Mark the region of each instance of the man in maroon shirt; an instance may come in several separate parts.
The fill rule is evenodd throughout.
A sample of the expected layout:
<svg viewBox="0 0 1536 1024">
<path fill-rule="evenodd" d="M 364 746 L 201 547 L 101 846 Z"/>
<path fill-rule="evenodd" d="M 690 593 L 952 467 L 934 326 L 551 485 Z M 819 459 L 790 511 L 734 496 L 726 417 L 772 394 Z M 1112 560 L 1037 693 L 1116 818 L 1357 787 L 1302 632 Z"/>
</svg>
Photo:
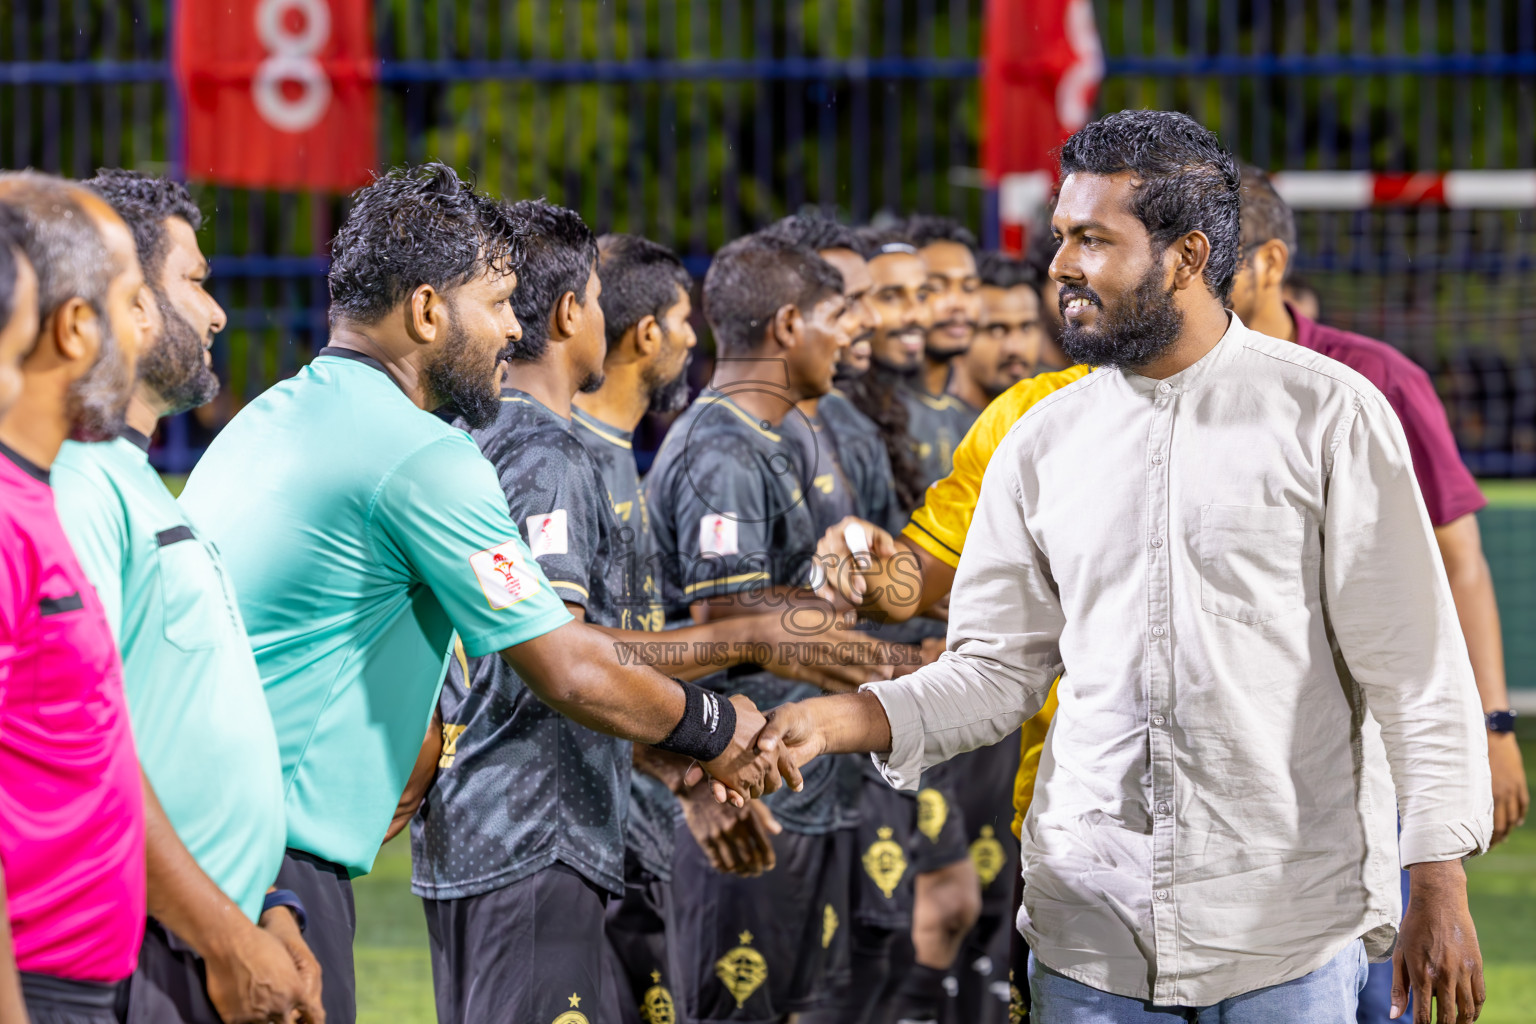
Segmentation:
<svg viewBox="0 0 1536 1024">
<path fill-rule="evenodd" d="M 1443 407 L 1426 372 L 1394 348 L 1382 342 L 1313 322 L 1284 300 L 1282 292 L 1295 242 L 1294 218 L 1261 170 L 1245 167 L 1242 182 L 1242 262 L 1234 282 L 1230 305 L 1247 327 L 1274 337 L 1287 339 L 1348 365 L 1374 383 L 1396 411 L 1406 434 L 1418 483 L 1440 548 L 1488 724 L 1488 739 L 1494 803 L 1493 845 L 1506 839 L 1510 829 L 1523 825 L 1529 803 L 1529 791 L 1509 709 L 1498 610 L 1490 571 L 1482 549 L 1475 513 L 1487 504 L 1460 457 Z M 1373 965 L 1372 982 L 1360 1003 L 1362 1022 L 1378 1020 L 1370 1008 L 1380 965 Z"/>
</svg>

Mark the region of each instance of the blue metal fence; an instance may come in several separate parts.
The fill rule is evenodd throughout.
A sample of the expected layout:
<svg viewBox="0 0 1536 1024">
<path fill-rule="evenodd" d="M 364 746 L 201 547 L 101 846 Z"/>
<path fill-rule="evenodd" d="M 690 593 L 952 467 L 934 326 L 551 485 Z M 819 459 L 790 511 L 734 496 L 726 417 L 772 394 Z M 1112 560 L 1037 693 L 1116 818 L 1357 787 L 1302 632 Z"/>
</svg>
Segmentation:
<svg viewBox="0 0 1536 1024">
<path fill-rule="evenodd" d="M 976 187 L 980 0 L 374 0 L 382 83 L 381 154 L 387 164 L 439 157 L 475 174 L 488 189 L 512 196 L 541 195 L 579 208 L 597 228 L 641 232 L 678 247 L 701 269 L 715 246 L 807 202 L 835 207 L 856 221 L 880 211 L 933 210 L 985 227 L 986 195 Z M 1107 71 L 1100 106 L 1175 106 L 1202 118 L 1244 157 L 1269 168 L 1432 170 L 1466 167 L 1536 167 L 1536 5 L 1526 0 L 1097 0 Z M 1536 228 L 1532 211 L 1393 210 L 1303 215 L 1301 270 L 1320 291 L 1328 318 L 1397 343 L 1437 375 L 1467 456 L 1481 472 L 1536 476 Z M 171 171 L 177 129 L 168 62 L 166 0 L 0 0 L 0 166 L 33 166 L 79 176 L 103 164 Z M 233 408 L 306 361 L 324 340 L 326 244 L 346 207 L 340 196 L 201 188 L 217 295 L 231 313 L 229 343 L 215 347 L 227 388 L 221 404 L 172 423 L 155 456 L 167 470 L 182 470 Z"/>
</svg>

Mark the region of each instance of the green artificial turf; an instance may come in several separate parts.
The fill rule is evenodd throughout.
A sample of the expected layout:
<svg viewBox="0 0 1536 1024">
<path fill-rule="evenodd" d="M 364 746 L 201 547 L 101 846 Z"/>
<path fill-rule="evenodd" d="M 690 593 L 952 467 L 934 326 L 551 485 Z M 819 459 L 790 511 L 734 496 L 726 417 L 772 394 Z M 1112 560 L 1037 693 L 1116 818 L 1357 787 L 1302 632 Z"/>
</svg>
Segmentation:
<svg viewBox="0 0 1536 1024">
<path fill-rule="evenodd" d="M 1524 827 L 1513 832 L 1510 839 L 1485 856 L 1467 861 L 1470 902 L 1484 959 L 1488 998 L 1479 1024 L 1529 1024 L 1536 1016 L 1536 815 Z M 1522 748 L 1528 775 L 1536 776 L 1536 722 L 1522 723 Z"/>
<path fill-rule="evenodd" d="M 409 842 L 402 836 L 383 850 L 372 874 L 356 882 L 358 933 L 356 948 L 360 1024 L 430 1024 L 435 1020 L 426 932 L 420 901 L 409 893 Z M 1536 869 L 1536 819 L 1488 855 L 1467 862 L 1470 899 L 1484 957 L 1489 997 L 1479 1024 L 1529 1024 L 1536 1016 Z M 1536 771 L 1536 724 L 1523 731 L 1525 763 Z"/>
<path fill-rule="evenodd" d="M 427 934 L 421 901 L 410 892 L 410 849 L 408 835 L 403 834 L 382 850 L 372 873 L 354 882 L 358 927 L 355 949 L 360 1024 L 431 1024 L 435 1021 Z"/>
</svg>

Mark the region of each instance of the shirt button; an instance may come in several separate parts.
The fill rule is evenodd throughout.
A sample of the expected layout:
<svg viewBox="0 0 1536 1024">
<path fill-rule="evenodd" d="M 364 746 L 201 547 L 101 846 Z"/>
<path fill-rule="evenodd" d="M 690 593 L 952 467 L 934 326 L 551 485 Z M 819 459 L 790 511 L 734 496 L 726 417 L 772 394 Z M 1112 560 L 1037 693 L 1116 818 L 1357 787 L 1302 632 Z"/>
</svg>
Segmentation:
<svg viewBox="0 0 1536 1024">
<path fill-rule="evenodd" d="M 1166 633 L 1162 626 L 1154 626 L 1151 631 L 1153 636 L 1160 638 Z"/>
<path fill-rule="evenodd" d="M 1156 806 L 1156 813 L 1165 816 L 1169 814 L 1169 804 L 1166 802 L 1159 802 Z"/>
<path fill-rule="evenodd" d="M 1162 382 L 1157 387 L 1158 394 L 1167 395 L 1172 391 L 1172 385 L 1166 382 Z"/>
<path fill-rule="evenodd" d="M 1163 462 L 1163 456 L 1160 454 L 1153 455 L 1151 460 L 1154 465 L 1161 465 Z"/>
<path fill-rule="evenodd" d="M 1151 721 L 1154 726 L 1162 726 L 1165 724 L 1165 720 L 1164 716 L 1160 714 L 1152 715 Z"/>
<path fill-rule="evenodd" d="M 1161 538 L 1153 538 L 1151 541 L 1151 547 L 1155 549 L 1162 547 L 1163 541 Z"/>
<path fill-rule="evenodd" d="M 1169 891 L 1165 889 L 1161 889 L 1156 892 L 1155 896 L 1158 901 L 1165 901 L 1169 899 L 1170 895 Z"/>
</svg>

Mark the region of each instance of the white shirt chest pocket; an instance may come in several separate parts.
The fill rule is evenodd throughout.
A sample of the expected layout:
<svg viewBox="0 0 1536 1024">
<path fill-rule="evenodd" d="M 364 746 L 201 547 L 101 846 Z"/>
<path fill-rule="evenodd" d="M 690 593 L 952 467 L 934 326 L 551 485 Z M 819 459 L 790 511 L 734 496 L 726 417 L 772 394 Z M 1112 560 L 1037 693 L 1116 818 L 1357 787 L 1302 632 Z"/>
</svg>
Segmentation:
<svg viewBox="0 0 1536 1024">
<path fill-rule="evenodd" d="M 1209 504 L 1201 506 L 1198 545 L 1201 567 L 1201 605 L 1205 612 L 1247 623 L 1259 623 L 1281 616 L 1304 606 L 1306 592 L 1304 574 L 1307 517 L 1304 510 L 1287 506 L 1246 506 Z"/>
</svg>

